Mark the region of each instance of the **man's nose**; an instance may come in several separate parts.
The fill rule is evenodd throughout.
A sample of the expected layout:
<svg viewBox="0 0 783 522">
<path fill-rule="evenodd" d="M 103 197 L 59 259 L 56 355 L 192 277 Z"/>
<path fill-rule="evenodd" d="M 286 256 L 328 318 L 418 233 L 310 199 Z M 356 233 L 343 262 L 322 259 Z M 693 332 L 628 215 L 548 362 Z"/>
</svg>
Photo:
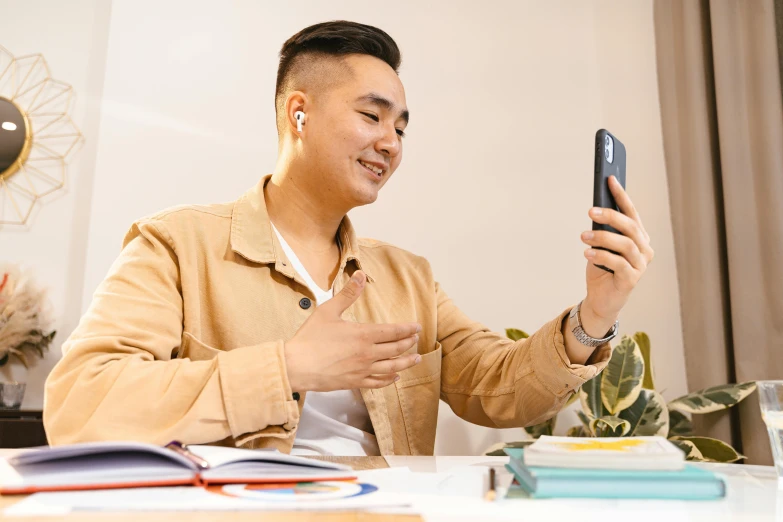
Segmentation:
<svg viewBox="0 0 783 522">
<path fill-rule="evenodd" d="M 381 153 L 392 158 L 398 155 L 401 149 L 400 139 L 394 126 L 388 126 L 384 126 L 384 132 L 381 138 L 376 143 L 376 150 Z"/>
</svg>

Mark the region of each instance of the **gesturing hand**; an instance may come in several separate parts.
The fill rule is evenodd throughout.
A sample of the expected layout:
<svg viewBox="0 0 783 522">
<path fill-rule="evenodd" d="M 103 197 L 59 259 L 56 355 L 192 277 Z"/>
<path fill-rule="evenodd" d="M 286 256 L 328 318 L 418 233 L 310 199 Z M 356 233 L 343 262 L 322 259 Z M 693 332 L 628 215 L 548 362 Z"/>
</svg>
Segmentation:
<svg viewBox="0 0 783 522">
<path fill-rule="evenodd" d="M 416 344 L 421 326 L 416 323 L 376 324 L 363 324 L 343 321 L 340 316 L 362 293 L 366 279 L 365 273 L 357 270 L 343 290 L 327 302 L 317 307 L 310 317 L 303 323 L 292 339 L 285 343 L 285 357 L 289 381 L 293 391 L 327 391 L 360 388 L 379 388 L 389 385 L 399 378 L 397 373 L 418 363 L 421 359 L 419 354 L 401 355 Z"/>
</svg>

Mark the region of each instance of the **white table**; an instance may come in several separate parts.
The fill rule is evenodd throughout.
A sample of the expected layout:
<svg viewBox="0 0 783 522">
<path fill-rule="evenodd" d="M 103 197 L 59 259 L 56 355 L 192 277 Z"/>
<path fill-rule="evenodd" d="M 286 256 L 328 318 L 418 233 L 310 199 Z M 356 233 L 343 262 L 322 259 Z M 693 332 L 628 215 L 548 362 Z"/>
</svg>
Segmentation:
<svg viewBox="0 0 783 522">
<path fill-rule="evenodd" d="M 592 499 L 515 499 L 489 504 L 482 501 L 480 491 L 470 498 L 457 498 L 447 497 L 447 501 L 439 504 L 427 501 L 421 502 L 421 513 L 426 521 L 479 520 L 567 521 L 580 522 L 591 520 L 633 522 L 643 521 L 670 522 L 689 521 L 730 522 L 783 522 L 783 482 L 779 482 L 774 467 L 733 464 L 715 464 L 699 463 L 698 466 L 723 474 L 727 484 L 727 497 L 718 501 L 606 500 Z M 501 465 L 508 460 L 503 457 L 399 457 L 386 457 L 390 466 L 408 466 L 412 471 L 433 472 L 447 472 L 461 467 L 486 463 Z"/>
<path fill-rule="evenodd" d="M 406 467 L 413 471 L 422 486 L 420 490 L 407 493 L 416 511 L 427 521 L 481 521 L 502 520 L 583 522 L 591 520 L 633 522 L 643 521 L 670 522 L 689 521 L 730 522 L 783 522 L 783 483 L 779 483 L 773 467 L 724 464 L 698 464 L 706 468 L 724 474 L 727 482 L 727 497 L 719 501 L 663 501 L 568 499 L 505 500 L 492 503 L 484 501 L 485 483 L 483 479 L 489 464 L 500 470 L 507 459 L 503 457 L 416 457 L 392 456 L 385 459 L 390 467 Z M 321 516 L 303 513 L 287 515 L 240 512 L 222 513 L 162 512 L 145 514 L 143 518 L 149 522 L 180 520 L 194 521 L 307 520 L 416 521 L 418 517 L 348 513 Z M 139 517 L 137 512 L 124 514 L 72 513 L 66 520 L 134 520 Z M 378 457 L 356 458 L 373 464 L 365 467 L 377 467 Z M 0 498 L 0 508 L 10 505 L 12 497 Z M 0 449 L 0 458 L 20 451 Z M 395 483 L 394 489 L 406 489 Z M 45 518 L 54 522 L 58 517 Z"/>
</svg>

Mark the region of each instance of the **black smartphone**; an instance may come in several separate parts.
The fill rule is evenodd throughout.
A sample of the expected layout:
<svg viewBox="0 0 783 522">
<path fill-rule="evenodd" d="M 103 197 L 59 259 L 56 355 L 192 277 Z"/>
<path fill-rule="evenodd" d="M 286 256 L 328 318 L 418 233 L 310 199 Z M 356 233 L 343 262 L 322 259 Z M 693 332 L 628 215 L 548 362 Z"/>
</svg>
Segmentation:
<svg viewBox="0 0 783 522">
<path fill-rule="evenodd" d="M 610 176 L 614 175 L 625 190 L 626 184 L 626 149 L 622 142 L 610 132 L 604 129 L 596 131 L 595 142 L 594 183 L 593 206 L 612 209 L 620 211 L 610 190 L 608 183 Z M 604 230 L 619 234 L 619 231 L 608 225 L 593 222 L 592 230 Z M 611 269 L 602 265 L 595 265 L 600 268 L 614 274 Z M 602 250 L 606 250 L 616 254 L 616 252 L 600 247 L 594 247 Z"/>
</svg>

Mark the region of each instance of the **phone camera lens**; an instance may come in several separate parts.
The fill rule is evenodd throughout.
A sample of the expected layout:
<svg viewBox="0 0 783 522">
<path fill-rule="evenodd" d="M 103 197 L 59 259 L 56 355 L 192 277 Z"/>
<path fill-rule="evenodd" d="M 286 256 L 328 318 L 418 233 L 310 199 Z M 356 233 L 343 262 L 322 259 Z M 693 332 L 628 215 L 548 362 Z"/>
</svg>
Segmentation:
<svg viewBox="0 0 783 522">
<path fill-rule="evenodd" d="M 605 136 L 604 154 L 606 159 L 609 164 L 613 163 L 613 156 L 614 158 L 613 150 L 614 146 L 612 137 L 608 135 Z"/>
</svg>

